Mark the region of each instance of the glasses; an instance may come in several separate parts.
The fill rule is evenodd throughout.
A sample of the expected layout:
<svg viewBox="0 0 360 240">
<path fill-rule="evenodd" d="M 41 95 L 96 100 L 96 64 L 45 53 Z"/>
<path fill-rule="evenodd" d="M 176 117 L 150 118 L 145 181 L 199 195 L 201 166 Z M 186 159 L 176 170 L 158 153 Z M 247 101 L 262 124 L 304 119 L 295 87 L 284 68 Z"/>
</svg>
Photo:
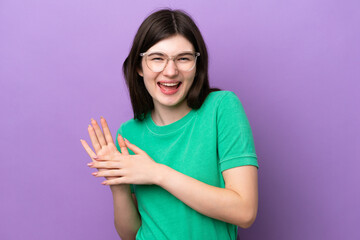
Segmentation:
<svg viewBox="0 0 360 240">
<path fill-rule="evenodd" d="M 168 64 L 169 60 L 173 60 L 176 66 L 179 71 L 191 71 L 195 67 L 197 58 L 201 54 L 198 52 L 184 52 L 172 57 L 170 57 L 166 54 L 162 52 L 145 52 L 140 54 L 140 56 L 144 57 L 145 59 L 146 64 L 149 69 L 154 72 L 162 72 Z"/>
</svg>

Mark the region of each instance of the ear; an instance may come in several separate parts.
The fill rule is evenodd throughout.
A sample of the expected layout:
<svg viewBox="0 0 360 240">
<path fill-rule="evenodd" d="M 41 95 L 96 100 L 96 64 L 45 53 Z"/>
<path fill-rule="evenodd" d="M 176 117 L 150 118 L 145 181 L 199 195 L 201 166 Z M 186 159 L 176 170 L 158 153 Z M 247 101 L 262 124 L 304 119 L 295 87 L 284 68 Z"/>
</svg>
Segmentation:
<svg viewBox="0 0 360 240">
<path fill-rule="evenodd" d="M 143 73 L 142 69 L 138 68 L 137 69 L 137 73 L 142 77 L 143 77 Z"/>
</svg>

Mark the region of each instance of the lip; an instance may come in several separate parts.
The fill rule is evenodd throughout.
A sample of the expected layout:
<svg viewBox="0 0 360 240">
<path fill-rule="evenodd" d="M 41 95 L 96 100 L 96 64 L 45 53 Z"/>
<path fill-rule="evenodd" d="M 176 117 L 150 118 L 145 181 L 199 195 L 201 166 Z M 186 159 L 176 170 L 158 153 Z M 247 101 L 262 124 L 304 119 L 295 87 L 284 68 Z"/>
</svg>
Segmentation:
<svg viewBox="0 0 360 240">
<path fill-rule="evenodd" d="M 162 80 L 157 82 L 158 83 L 179 83 L 182 81 L 169 80 L 170 81 Z"/>
<path fill-rule="evenodd" d="M 179 91 L 182 84 L 182 82 L 181 81 L 177 81 L 171 80 L 173 81 L 158 81 L 157 84 L 157 88 L 158 86 L 160 90 L 163 94 L 168 95 L 173 95 L 177 93 Z M 165 86 L 165 88 L 161 86 L 164 83 L 173 83 L 178 85 L 178 87 L 174 89 L 167 89 Z"/>
</svg>

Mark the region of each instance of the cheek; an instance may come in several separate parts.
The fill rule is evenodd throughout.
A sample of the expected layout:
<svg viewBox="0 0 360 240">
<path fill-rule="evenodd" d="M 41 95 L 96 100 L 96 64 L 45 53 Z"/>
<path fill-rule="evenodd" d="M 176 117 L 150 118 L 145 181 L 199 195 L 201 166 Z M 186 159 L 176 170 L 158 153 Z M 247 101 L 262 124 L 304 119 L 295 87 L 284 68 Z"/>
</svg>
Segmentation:
<svg viewBox="0 0 360 240">
<path fill-rule="evenodd" d="M 142 74 L 145 81 L 146 78 L 146 81 L 151 82 L 151 81 L 155 81 L 155 80 L 159 74 L 160 73 L 155 73 L 150 70 L 145 64 L 142 64 Z"/>
<path fill-rule="evenodd" d="M 148 94 L 153 98 L 155 94 L 155 89 L 153 85 L 153 84 L 150 83 L 144 79 L 144 84 Z"/>
<path fill-rule="evenodd" d="M 157 75 L 158 74 L 148 73 L 145 71 L 143 72 L 144 74 L 143 78 L 144 84 L 148 92 L 150 93 L 154 91 L 155 91 L 156 87 L 157 87 L 156 83 L 156 79 Z"/>
<path fill-rule="evenodd" d="M 153 90 L 151 89 L 155 87 L 154 86 L 153 81 L 152 81 L 149 79 L 145 77 L 143 78 L 144 80 L 144 84 L 145 86 L 148 91 L 149 92 Z"/>
</svg>

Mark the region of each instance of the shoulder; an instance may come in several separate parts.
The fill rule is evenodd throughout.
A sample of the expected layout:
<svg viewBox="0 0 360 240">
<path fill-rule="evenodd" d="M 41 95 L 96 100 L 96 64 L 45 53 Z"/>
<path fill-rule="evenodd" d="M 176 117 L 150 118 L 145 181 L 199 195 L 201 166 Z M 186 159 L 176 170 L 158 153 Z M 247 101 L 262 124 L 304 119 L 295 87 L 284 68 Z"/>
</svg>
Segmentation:
<svg viewBox="0 0 360 240">
<path fill-rule="evenodd" d="M 209 94 L 205 100 L 204 105 L 200 108 L 206 109 L 210 108 L 212 109 L 216 109 L 226 107 L 231 107 L 235 105 L 241 105 L 240 101 L 238 97 L 234 92 L 230 91 L 214 91 Z"/>
<path fill-rule="evenodd" d="M 211 92 L 206 100 L 204 106 L 201 110 L 201 115 L 207 115 L 207 116 L 211 115 L 216 118 L 219 123 L 221 119 L 223 123 L 225 119 L 226 124 L 233 121 L 241 122 L 245 124 L 248 120 L 246 115 L 245 110 L 238 96 L 234 92 L 230 91 L 218 91 L 214 92 Z"/>
<path fill-rule="evenodd" d="M 215 92 L 211 92 L 206 99 L 205 102 L 209 102 L 212 104 L 220 104 L 224 101 L 235 101 L 233 100 L 239 101 L 239 99 L 235 93 L 231 91 L 213 91 Z"/>
<path fill-rule="evenodd" d="M 131 119 L 127 121 L 123 123 L 122 123 L 117 132 L 117 133 L 122 135 L 129 131 L 133 131 L 137 129 L 140 129 L 145 124 L 145 120 L 140 121 L 140 120 L 135 119 Z"/>
</svg>

